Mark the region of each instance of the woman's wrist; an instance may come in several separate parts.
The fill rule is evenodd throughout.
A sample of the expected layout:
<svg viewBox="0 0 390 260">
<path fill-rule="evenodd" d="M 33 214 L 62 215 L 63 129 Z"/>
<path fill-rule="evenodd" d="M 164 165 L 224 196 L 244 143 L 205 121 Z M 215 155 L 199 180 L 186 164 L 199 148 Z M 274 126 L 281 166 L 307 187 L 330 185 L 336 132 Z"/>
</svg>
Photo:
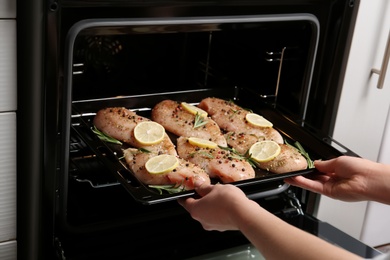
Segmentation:
<svg viewBox="0 0 390 260">
<path fill-rule="evenodd" d="M 370 171 L 367 175 L 367 180 L 366 190 L 362 192 L 367 196 L 367 200 L 371 200 L 387 204 L 390 204 L 390 196 L 387 194 L 390 194 L 390 165 L 386 165 L 378 163 L 375 163 L 372 167 Z"/>
</svg>

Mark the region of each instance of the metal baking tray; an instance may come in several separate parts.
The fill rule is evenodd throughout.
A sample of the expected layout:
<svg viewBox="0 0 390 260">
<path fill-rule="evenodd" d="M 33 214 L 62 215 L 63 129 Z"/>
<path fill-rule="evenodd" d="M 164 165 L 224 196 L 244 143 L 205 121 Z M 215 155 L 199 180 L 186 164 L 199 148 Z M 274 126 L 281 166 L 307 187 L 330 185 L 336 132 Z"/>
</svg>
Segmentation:
<svg viewBox="0 0 390 260">
<path fill-rule="evenodd" d="M 155 104 L 163 100 L 168 99 L 187 102 L 196 104 L 206 97 L 217 97 L 233 101 L 237 104 L 250 109 L 264 116 L 271 121 L 284 138 L 291 143 L 298 141 L 305 149 L 313 159 L 325 159 L 338 156 L 342 153 L 305 129 L 302 122 L 294 122 L 278 110 L 264 98 L 246 89 L 232 88 L 230 89 L 206 89 L 153 94 L 101 99 L 97 100 L 77 101 L 73 102 L 72 123 L 72 132 L 76 133 L 109 171 L 137 202 L 147 205 L 154 204 L 177 199 L 183 197 L 196 195 L 194 191 L 185 191 L 171 194 L 167 193 L 161 193 L 155 189 L 151 188 L 139 181 L 121 158 L 123 155 L 122 150 L 129 146 L 103 142 L 92 131 L 92 121 L 95 114 L 99 109 L 117 106 L 125 107 L 134 111 L 141 116 L 150 117 L 150 113 Z M 282 192 L 290 186 L 282 181 L 283 179 L 297 175 L 316 174 L 316 169 L 309 169 L 281 174 L 275 174 L 255 167 L 256 178 L 231 183 L 245 191 L 248 196 L 264 197 Z M 273 182 L 275 184 L 270 187 L 264 187 L 264 184 Z"/>
</svg>

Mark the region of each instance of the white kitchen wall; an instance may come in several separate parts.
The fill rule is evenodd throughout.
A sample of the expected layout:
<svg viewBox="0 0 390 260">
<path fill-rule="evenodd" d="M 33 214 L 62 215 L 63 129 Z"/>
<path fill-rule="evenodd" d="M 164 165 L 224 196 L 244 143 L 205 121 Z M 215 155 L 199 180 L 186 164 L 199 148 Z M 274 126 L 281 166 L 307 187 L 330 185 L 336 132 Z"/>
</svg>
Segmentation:
<svg viewBox="0 0 390 260">
<path fill-rule="evenodd" d="M 16 125 L 17 95 L 16 60 L 16 0 L 0 0 L 0 259 L 5 260 L 12 260 L 17 259 L 16 222 Z"/>
</svg>

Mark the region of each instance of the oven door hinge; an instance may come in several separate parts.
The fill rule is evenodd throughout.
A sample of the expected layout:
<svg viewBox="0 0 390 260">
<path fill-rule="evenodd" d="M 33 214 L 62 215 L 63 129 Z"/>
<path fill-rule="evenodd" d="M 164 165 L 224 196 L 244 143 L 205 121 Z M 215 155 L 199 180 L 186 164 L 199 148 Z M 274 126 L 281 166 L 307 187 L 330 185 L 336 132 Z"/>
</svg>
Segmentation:
<svg viewBox="0 0 390 260">
<path fill-rule="evenodd" d="M 304 215 L 301 204 L 299 200 L 296 196 L 294 192 L 290 190 L 287 190 L 285 193 L 285 199 L 288 205 L 285 209 L 282 210 L 283 215 L 286 217 L 294 217 L 300 215 Z"/>
</svg>

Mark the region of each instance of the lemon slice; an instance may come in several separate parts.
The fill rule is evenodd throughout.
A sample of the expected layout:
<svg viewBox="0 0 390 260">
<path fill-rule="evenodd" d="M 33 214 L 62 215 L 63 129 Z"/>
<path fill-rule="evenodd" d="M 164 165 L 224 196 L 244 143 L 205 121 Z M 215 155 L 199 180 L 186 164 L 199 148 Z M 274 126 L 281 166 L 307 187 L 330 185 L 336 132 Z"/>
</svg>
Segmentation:
<svg viewBox="0 0 390 260">
<path fill-rule="evenodd" d="M 277 157 L 280 153 L 281 149 L 279 144 L 273 141 L 269 140 L 264 140 L 266 141 L 255 142 L 257 143 L 253 144 L 249 150 L 249 153 L 251 157 L 252 158 L 256 161 L 262 163 L 270 161 Z"/>
<path fill-rule="evenodd" d="M 151 158 L 146 162 L 145 167 L 148 172 L 152 174 L 161 174 L 169 172 L 173 170 L 179 165 L 179 161 L 177 157 L 173 155 L 163 154 L 164 155 L 159 155 Z"/>
<path fill-rule="evenodd" d="M 208 114 L 207 112 L 202 109 L 192 105 L 185 102 L 182 102 L 181 105 L 183 108 L 192 114 L 196 115 L 198 113 L 200 117 L 206 118 Z"/>
<path fill-rule="evenodd" d="M 257 114 L 253 113 L 248 113 L 246 116 L 246 120 L 251 124 L 256 126 L 265 127 L 272 127 L 273 125 L 272 123 L 263 117 Z"/>
<path fill-rule="evenodd" d="M 197 146 L 203 148 L 216 148 L 218 145 L 215 143 L 211 141 L 199 138 L 193 137 L 189 137 L 191 138 L 188 138 L 189 143 L 195 146 Z"/>
<path fill-rule="evenodd" d="M 151 121 L 143 121 L 145 122 L 138 123 L 134 129 L 134 136 L 137 141 L 141 144 L 146 145 L 151 145 L 156 144 L 162 141 L 164 137 L 165 133 L 165 130 L 163 126 L 155 122 Z"/>
</svg>

